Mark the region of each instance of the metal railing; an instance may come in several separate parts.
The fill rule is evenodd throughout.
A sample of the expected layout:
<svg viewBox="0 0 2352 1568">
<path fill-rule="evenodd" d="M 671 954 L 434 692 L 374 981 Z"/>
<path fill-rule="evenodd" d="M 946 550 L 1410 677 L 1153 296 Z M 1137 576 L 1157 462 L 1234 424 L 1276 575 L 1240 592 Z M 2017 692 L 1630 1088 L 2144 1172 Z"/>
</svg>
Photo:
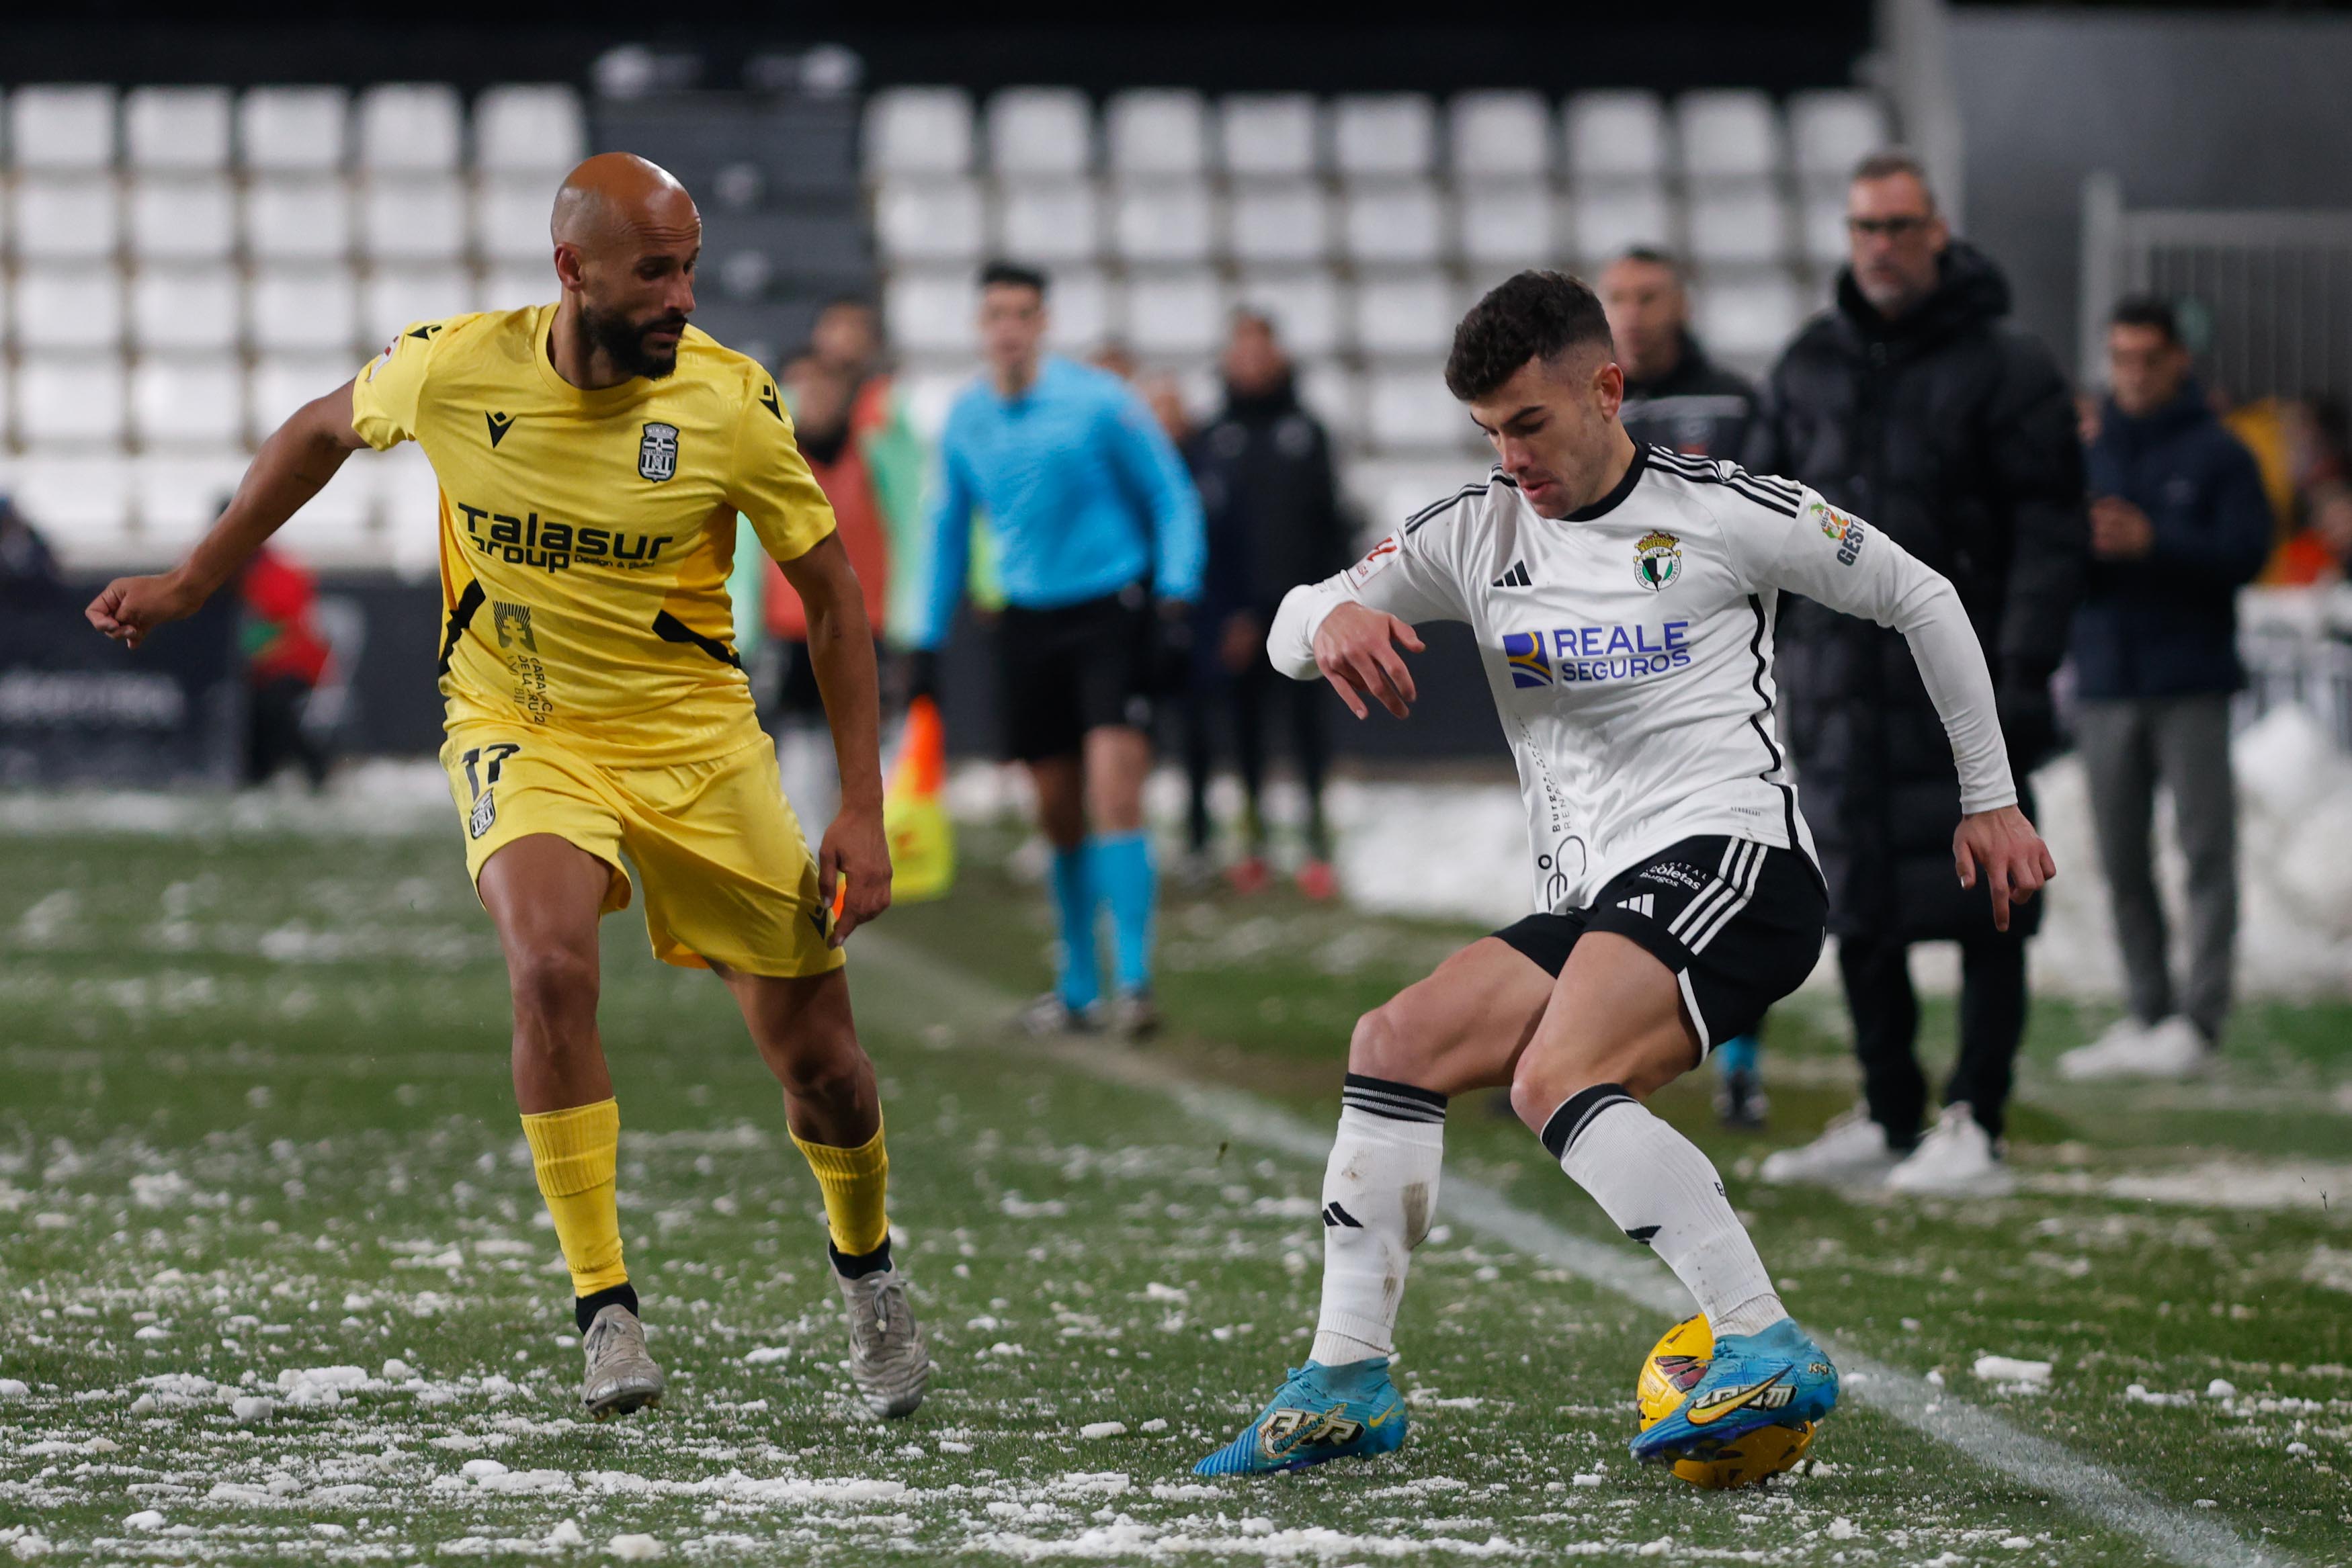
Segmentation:
<svg viewBox="0 0 2352 1568">
<path fill-rule="evenodd" d="M 2079 365 L 2087 382 L 2105 362 L 2106 320 L 2118 301 L 2130 293 L 2155 293 L 2176 302 L 2203 375 L 2235 401 L 2320 394 L 2352 401 L 2352 211 L 2242 211 L 2126 210 L 2116 176 L 2098 172 L 2084 186 Z"/>
</svg>

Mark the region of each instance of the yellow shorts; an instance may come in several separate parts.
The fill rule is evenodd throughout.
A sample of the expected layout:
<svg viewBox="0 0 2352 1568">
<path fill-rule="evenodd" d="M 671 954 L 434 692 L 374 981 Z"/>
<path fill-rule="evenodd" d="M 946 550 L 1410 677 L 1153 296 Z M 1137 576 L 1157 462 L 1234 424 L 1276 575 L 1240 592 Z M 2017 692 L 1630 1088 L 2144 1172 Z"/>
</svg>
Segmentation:
<svg viewBox="0 0 2352 1568">
<path fill-rule="evenodd" d="M 814 860 L 782 789 L 776 758 L 765 738 L 709 762 L 616 769 L 585 761 L 541 729 L 467 720 L 451 728 L 440 754 L 467 835 L 467 870 L 478 884 L 483 864 L 505 844 L 530 833 L 559 836 L 605 862 L 611 876 L 602 914 L 626 908 L 633 891 L 624 852 L 644 881 L 646 925 L 654 954 L 667 963 L 697 968 L 717 965 L 763 977 L 805 977 L 842 967 L 845 953 L 828 946 L 831 915 L 819 896 Z"/>
</svg>

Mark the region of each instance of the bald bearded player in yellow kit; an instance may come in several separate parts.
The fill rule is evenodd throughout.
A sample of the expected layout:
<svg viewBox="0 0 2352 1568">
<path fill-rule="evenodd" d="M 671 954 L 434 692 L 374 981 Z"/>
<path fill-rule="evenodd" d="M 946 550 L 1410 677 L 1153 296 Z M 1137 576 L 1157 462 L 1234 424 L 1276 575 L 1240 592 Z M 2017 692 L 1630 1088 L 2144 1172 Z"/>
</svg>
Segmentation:
<svg viewBox="0 0 2352 1568">
<path fill-rule="evenodd" d="M 467 838 L 467 869 L 502 940 L 513 997 L 512 1070 L 525 1137 L 572 1277 L 587 1364 L 583 1402 L 599 1418 L 659 1402 L 666 1380 L 649 1353 L 623 1256 L 614 1201 L 619 1113 L 597 1030 L 598 919 L 631 901 L 625 850 L 643 879 L 647 930 L 659 958 L 716 971 L 735 997 L 760 1053 L 782 1085 L 789 1127 L 822 1187 L 834 1270 L 849 1312 L 853 1383 L 875 1415 L 901 1417 L 920 1404 L 930 1364 L 888 1248 L 884 1141 L 875 1074 L 853 1024 L 842 941 L 889 904 L 890 866 L 882 824 L 876 660 L 857 581 L 767 372 L 688 325 L 702 227 L 689 194 L 661 168 L 623 152 L 583 162 L 556 193 L 551 225 L 560 303 L 412 324 L 353 380 L 299 410 L 261 446 L 229 508 L 176 570 L 110 582 L 87 612 L 99 630 L 134 647 L 152 628 L 189 614 L 226 582 L 358 448 L 418 441 L 439 479 L 446 766 Z M 835 741 L 843 803 L 814 859 L 787 803 L 735 651 L 726 591 L 740 512 L 808 607 L 810 652 Z"/>
</svg>

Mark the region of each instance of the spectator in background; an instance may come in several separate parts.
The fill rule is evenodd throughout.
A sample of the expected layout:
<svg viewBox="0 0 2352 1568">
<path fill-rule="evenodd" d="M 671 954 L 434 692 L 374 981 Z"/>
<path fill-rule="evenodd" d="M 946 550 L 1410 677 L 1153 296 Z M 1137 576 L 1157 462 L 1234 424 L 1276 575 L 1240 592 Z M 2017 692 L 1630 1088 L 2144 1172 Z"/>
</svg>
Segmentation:
<svg viewBox="0 0 2352 1568">
<path fill-rule="evenodd" d="M 1210 711 L 1221 707 L 1229 716 L 1244 800 L 1243 855 L 1226 873 L 1236 892 L 1256 892 L 1268 879 L 1263 792 L 1269 722 L 1286 728 L 1306 797 L 1306 854 L 1296 883 L 1309 898 L 1327 899 L 1335 892 L 1330 840 L 1322 800 L 1329 753 L 1319 690 L 1282 677 L 1264 657 L 1264 638 L 1284 594 L 1295 584 L 1319 580 L 1348 564 L 1351 534 L 1338 494 L 1328 435 L 1301 403 L 1274 320 L 1245 309 L 1234 316 L 1223 361 L 1224 401 L 1217 415 L 1185 448 L 1201 493 L 1208 538 L 1208 564 L 1195 623 L 1194 696 L 1188 715 L 1186 760 L 1190 788 L 1189 845 L 1195 858 L 1209 851 Z"/>
<path fill-rule="evenodd" d="M 1834 308 L 1801 330 L 1769 377 L 1757 467 L 1802 480 L 1952 580 L 1988 653 L 2021 805 L 2032 814 L 2027 775 L 2056 741 L 2050 677 L 2063 654 L 2088 557 L 2082 452 L 2069 389 L 2045 349 L 2007 324 L 2010 287 L 1990 259 L 1950 235 L 1918 162 L 1889 152 L 1859 164 L 1847 193 L 1850 265 L 1840 272 Z M 1996 929 L 1984 884 L 1963 892 L 1953 879 L 1952 839 L 1960 816 L 1947 740 L 1901 637 L 1801 599 L 1783 599 L 1778 641 L 1781 712 L 1826 880 L 1866 1098 L 1862 1113 L 1835 1122 L 1814 1144 L 1769 1155 L 1761 1172 L 1769 1180 L 1886 1178 L 1898 1191 L 1999 1194 L 2011 1185 L 1998 1143 L 2027 1009 L 2025 940 L 2039 925 L 2041 900 L 2011 911 L 2008 930 Z M 1963 954 L 1959 1053 L 1934 1130 L 1919 1137 L 1927 1088 L 1915 1052 L 1918 1011 L 1906 965 L 1911 943 L 1957 939 Z"/>
<path fill-rule="evenodd" d="M 2307 498 L 2307 519 L 2304 527 L 2276 553 L 2267 580 L 2281 587 L 2325 586 L 2341 582 L 2352 572 L 2352 488 L 2338 481 L 2315 489 Z"/>
<path fill-rule="evenodd" d="M 26 612 L 67 602 L 64 585 L 57 559 L 47 542 L 16 507 L 11 497 L 0 493 L 0 611 Z"/>
<path fill-rule="evenodd" d="M 2117 307 L 2108 330 L 2110 391 L 2088 458 L 2093 565 L 2073 632 L 2076 740 L 2087 771 L 2095 825 L 2127 980 L 2129 1014 L 2099 1039 L 2062 1057 L 2061 1073 L 2074 1079 L 2189 1076 L 2207 1066 L 2230 1006 L 2237 917 L 2236 809 L 2229 747 L 2231 695 L 2245 684 L 2237 647 L 2236 591 L 2261 572 L 2271 546 L 2272 513 L 2253 456 L 2215 415 L 2195 377 L 2170 305 L 2141 297 Z M 2151 833 L 2155 790 L 2160 781 L 2172 796 L 2176 830 L 2188 866 L 2189 957 L 2185 987 L 2177 993 L 2168 967 L 2167 921 L 2155 881 Z"/>
<path fill-rule="evenodd" d="M 1199 500 L 1181 458 L 1134 392 L 1110 374 L 1045 352 L 1047 277 L 1036 269 L 998 260 L 981 271 L 979 328 L 986 370 L 957 396 L 941 438 L 940 478 L 931 510 L 930 555 L 908 686 L 915 695 L 937 689 L 939 657 L 966 591 L 968 548 L 978 515 L 997 542 L 1007 601 L 994 625 L 1006 757 L 1025 765 L 1036 795 L 1040 828 L 1054 849 L 1050 879 L 1061 935 L 1058 984 L 1024 1019 L 1038 1032 L 1094 1029 L 1101 1019 L 1095 919 L 1107 904 L 1114 936 L 1112 1027 L 1130 1040 L 1154 1033 L 1160 1019 L 1150 989 L 1159 875 L 1142 813 L 1162 638 L 1185 627 L 1200 587 L 1203 551 Z"/>
<path fill-rule="evenodd" d="M 1746 379 L 1713 365 L 1690 330 L 1689 301 L 1680 268 L 1666 253 L 1639 246 L 1626 251 L 1601 271 L 1598 291 L 1610 323 L 1615 355 L 1626 379 L 1620 419 L 1634 440 L 1706 458 L 1738 460 L 1745 455 L 1754 429 L 1758 398 Z M 1724 1124 L 1743 1128 L 1761 1127 L 1766 1105 L 1760 1080 L 1759 1051 L 1762 1022 L 1757 1030 L 1720 1042 L 1711 1053 L 1718 1076 L 1716 1107 Z"/>
<path fill-rule="evenodd" d="M 822 695 L 807 647 L 806 610 L 778 565 L 740 522 L 736 581 L 730 585 L 739 602 L 761 605 L 761 631 L 775 646 L 773 685 L 759 695 L 771 716 L 787 794 L 810 834 L 820 835 L 838 807 L 838 776 Z M 880 629 L 893 576 L 891 543 L 875 478 L 853 426 L 858 382 L 835 364 L 811 352 L 786 363 L 778 379 L 793 420 L 795 442 L 835 513 L 838 533 L 859 581 L 869 622 Z M 747 592 L 740 576 L 747 569 L 755 575 Z"/>
<path fill-rule="evenodd" d="M 888 559 L 898 566 L 883 615 L 875 616 L 874 624 L 888 643 L 911 647 L 922 572 L 911 565 L 923 559 L 925 523 L 923 505 L 930 459 L 929 445 L 916 431 L 890 370 L 881 319 L 873 302 L 859 296 L 841 296 L 827 303 L 814 323 L 807 355 L 826 371 L 847 380 L 853 390 L 848 424 L 887 534 Z"/>
<path fill-rule="evenodd" d="M 314 577 L 287 556 L 266 546 L 256 554 L 238 580 L 242 614 L 239 637 L 248 690 L 245 781 L 249 787 L 266 784 L 289 762 L 298 763 L 313 789 L 323 787 L 331 758 L 319 727 L 306 722 L 311 699 L 328 674 L 331 647 L 315 622 L 317 591 Z"/>
<path fill-rule="evenodd" d="M 1617 360 L 1626 377 L 1621 420 L 1634 440 L 1703 457 L 1738 460 L 1745 454 L 1757 408 L 1757 392 L 1745 379 L 1711 362 L 1691 332 L 1688 297 L 1679 267 L 1670 256 L 1650 247 L 1628 249 L 1601 272 L 1598 291 L 1610 322 Z"/>
</svg>

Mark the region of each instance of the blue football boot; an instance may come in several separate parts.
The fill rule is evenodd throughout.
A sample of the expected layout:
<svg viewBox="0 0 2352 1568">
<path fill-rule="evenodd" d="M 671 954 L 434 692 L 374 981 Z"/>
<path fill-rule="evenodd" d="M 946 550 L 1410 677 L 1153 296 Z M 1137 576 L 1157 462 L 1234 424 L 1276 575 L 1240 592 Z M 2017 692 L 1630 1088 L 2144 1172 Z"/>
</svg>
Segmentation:
<svg viewBox="0 0 2352 1568">
<path fill-rule="evenodd" d="M 1257 1417 L 1229 1444 L 1199 1461 L 1193 1473 L 1203 1476 L 1254 1475 L 1299 1469 L 1337 1458 L 1376 1456 L 1395 1450 L 1403 1443 L 1408 1423 L 1403 1403 L 1390 1377 L 1386 1359 L 1375 1358 L 1333 1367 L 1313 1363 L 1290 1372 L 1286 1381 Z"/>
<path fill-rule="evenodd" d="M 1748 1432 L 1772 1424 L 1793 1426 L 1821 1420 L 1835 1407 L 1839 1388 L 1838 1374 L 1824 1352 L 1786 1317 L 1760 1333 L 1717 1338 L 1707 1372 L 1679 1406 L 1633 1440 L 1630 1452 L 1636 1460 L 1669 1462 L 1685 1458 L 1705 1458 L 1709 1452 Z"/>
</svg>

